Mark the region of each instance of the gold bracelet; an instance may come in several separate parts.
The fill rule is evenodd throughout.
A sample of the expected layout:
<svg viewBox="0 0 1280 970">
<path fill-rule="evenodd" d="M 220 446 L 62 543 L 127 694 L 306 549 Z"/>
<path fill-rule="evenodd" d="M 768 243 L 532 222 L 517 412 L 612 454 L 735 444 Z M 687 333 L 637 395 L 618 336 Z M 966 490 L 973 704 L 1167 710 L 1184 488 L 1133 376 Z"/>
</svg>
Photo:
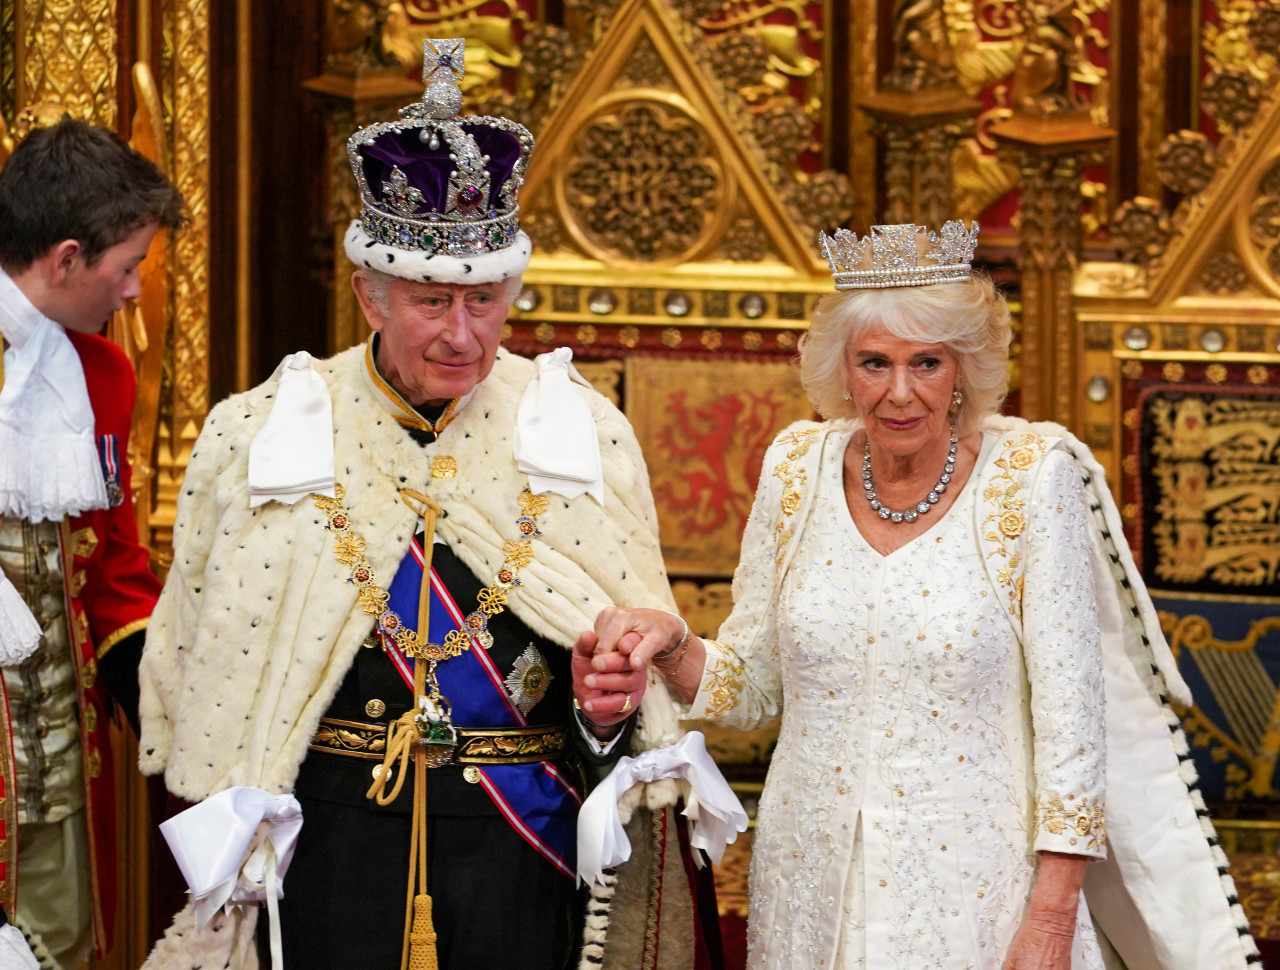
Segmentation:
<svg viewBox="0 0 1280 970">
<path fill-rule="evenodd" d="M 655 663 L 659 665 L 661 672 L 666 676 L 673 676 L 678 670 L 692 638 L 692 633 L 685 619 L 675 614 L 671 614 L 677 616 L 684 628 L 684 635 L 678 644 L 665 654 L 653 658 Z M 666 663 L 674 659 L 674 666 L 667 668 Z"/>
</svg>

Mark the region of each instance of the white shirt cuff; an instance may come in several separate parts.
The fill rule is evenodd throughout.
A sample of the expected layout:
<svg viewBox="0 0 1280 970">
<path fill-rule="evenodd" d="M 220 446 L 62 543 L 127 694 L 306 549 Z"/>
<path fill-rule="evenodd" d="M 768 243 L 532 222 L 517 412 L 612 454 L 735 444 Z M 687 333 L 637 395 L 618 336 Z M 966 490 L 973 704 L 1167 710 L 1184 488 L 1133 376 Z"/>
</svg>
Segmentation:
<svg viewBox="0 0 1280 970">
<path fill-rule="evenodd" d="M 623 728 L 625 721 L 618 724 L 618 733 L 607 742 L 603 742 L 596 738 L 581 711 L 575 708 L 573 713 L 581 735 L 588 743 L 593 753 L 600 757 L 610 754 L 625 732 Z"/>
</svg>

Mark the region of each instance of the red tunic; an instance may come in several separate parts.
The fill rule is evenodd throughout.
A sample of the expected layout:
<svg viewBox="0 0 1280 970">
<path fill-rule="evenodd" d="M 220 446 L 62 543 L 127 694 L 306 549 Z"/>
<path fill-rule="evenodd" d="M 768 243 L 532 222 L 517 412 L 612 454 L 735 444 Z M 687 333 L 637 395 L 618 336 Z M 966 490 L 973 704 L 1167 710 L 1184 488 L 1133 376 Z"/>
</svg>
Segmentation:
<svg viewBox="0 0 1280 970">
<path fill-rule="evenodd" d="M 82 361 L 99 446 L 105 436 L 114 436 L 119 463 L 120 504 L 68 518 L 59 525 L 69 630 L 77 676 L 86 814 L 90 850 L 95 939 L 99 955 L 110 949 L 117 895 L 114 770 L 108 732 L 108 693 L 97 669 L 102 658 L 125 638 L 144 629 L 160 592 L 160 584 L 148 567 L 148 553 L 138 541 L 126 453 L 137 384 L 132 366 L 121 349 L 105 337 L 67 332 Z M 0 900 L 11 905 L 16 894 L 17 798 L 11 797 L 14 778 L 11 736 L 2 747 L 3 830 L 0 834 Z"/>
</svg>

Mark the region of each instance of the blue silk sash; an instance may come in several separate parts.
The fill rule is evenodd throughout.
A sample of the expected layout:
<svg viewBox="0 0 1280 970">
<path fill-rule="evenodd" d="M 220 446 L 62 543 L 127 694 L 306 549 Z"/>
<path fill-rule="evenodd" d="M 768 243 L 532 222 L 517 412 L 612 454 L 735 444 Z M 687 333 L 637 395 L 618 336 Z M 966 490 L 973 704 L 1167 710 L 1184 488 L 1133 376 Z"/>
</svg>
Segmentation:
<svg viewBox="0 0 1280 970">
<path fill-rule="evenodd" d="M 576 879 L 576 816 L 582 797 L 551 763 L 476 765 L 480 784 L 512 827 L 539 853 L 570 879 Z M 500 674 L 488 654 L 473 638 L 469 650 L 437 665 L 436 674 L 440 689 L 452 706 L 452 720 L 456 727 L 519 727 L 528 725 L 525 715 L 512 703 Z M 424 571 L 423 553 L 419 538 L 414 539 L 388 590 L 390 608 L 396 612 L 405 626 L 418 630 L 418 606 Z M 463 614 L 433 568 L 431 572 L 429 641 L 442 644 L 447 634 L 462 627 Z M 382 638 L 388 654 L 411 692 L 414 688 L 414 658 L 404 655 L 389 638 Z"/>
</svg>

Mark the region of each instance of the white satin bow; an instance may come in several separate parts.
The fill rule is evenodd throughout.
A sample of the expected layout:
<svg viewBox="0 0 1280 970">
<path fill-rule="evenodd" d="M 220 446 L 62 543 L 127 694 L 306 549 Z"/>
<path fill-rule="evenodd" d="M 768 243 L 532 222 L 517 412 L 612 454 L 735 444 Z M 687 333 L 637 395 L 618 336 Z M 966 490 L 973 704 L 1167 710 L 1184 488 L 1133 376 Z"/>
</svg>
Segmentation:
<svg viewBox="0 0 1280 970">
<path fill-rule="evenodd" d="M 636 757 L 622 756 L 614 769 L 584 802 L 578 817 L 578 876 L 589 884 L 600 881 L 603 870 L 624 862 L 631 856 L 631 847 L 618 813 L 618 802 L 634 784 L 666 778 L 681 778 L 691 788 L 683 814 L 690 820 L 690 844 L 705 852 L 714 864 L 719 862 L 726 846 L 748 827 L 748 818 L 739 801 L 706 750 L 704 735 L 694 730 L 674 745 L 645 752 Z"/>
<path fill-rule="evenodd" d="M 292 794 L 274 795 L 260 788 L 236 786 L 217 793 L 159 825 L 188 886 L 193 900 L 196 928 L 203 928 L 220 909 L 236 904 L 267 900 L 274 967 L 282 967 L 277 900 L 283 895 L 282 885 L 303 821 L 301 806 Z M 254 845 L 260 826 L 263 833 Z"/>
<path fill-rule="evenodd" d="M 279 368 L 279 379 L 273 406 L 263 426 L 251 442 L 249 451 L 248 484 L 251 509 L 272 500 L 290 505 L 313 492 L 333 497 L 335 485 L 332 403 L 328 385 L 314 367 L 311 354 L 302 351 L 286 356 Z"/>
<path fill-rule="evenodd" d="M 603 505 L 604 485 L 598 436 L 594 417 L 581 395 L 572 385 L 573 380 L 590 388 L 572 365 L 571 348 L 561 347 L 535 358 L 539 374 L 528 384 L 518 407 L 514 445 L 518 470 L 529 475 L 530 488 L 535 493 L 552 491 L 572 499 L 587 492 Z"/>
</svg>

